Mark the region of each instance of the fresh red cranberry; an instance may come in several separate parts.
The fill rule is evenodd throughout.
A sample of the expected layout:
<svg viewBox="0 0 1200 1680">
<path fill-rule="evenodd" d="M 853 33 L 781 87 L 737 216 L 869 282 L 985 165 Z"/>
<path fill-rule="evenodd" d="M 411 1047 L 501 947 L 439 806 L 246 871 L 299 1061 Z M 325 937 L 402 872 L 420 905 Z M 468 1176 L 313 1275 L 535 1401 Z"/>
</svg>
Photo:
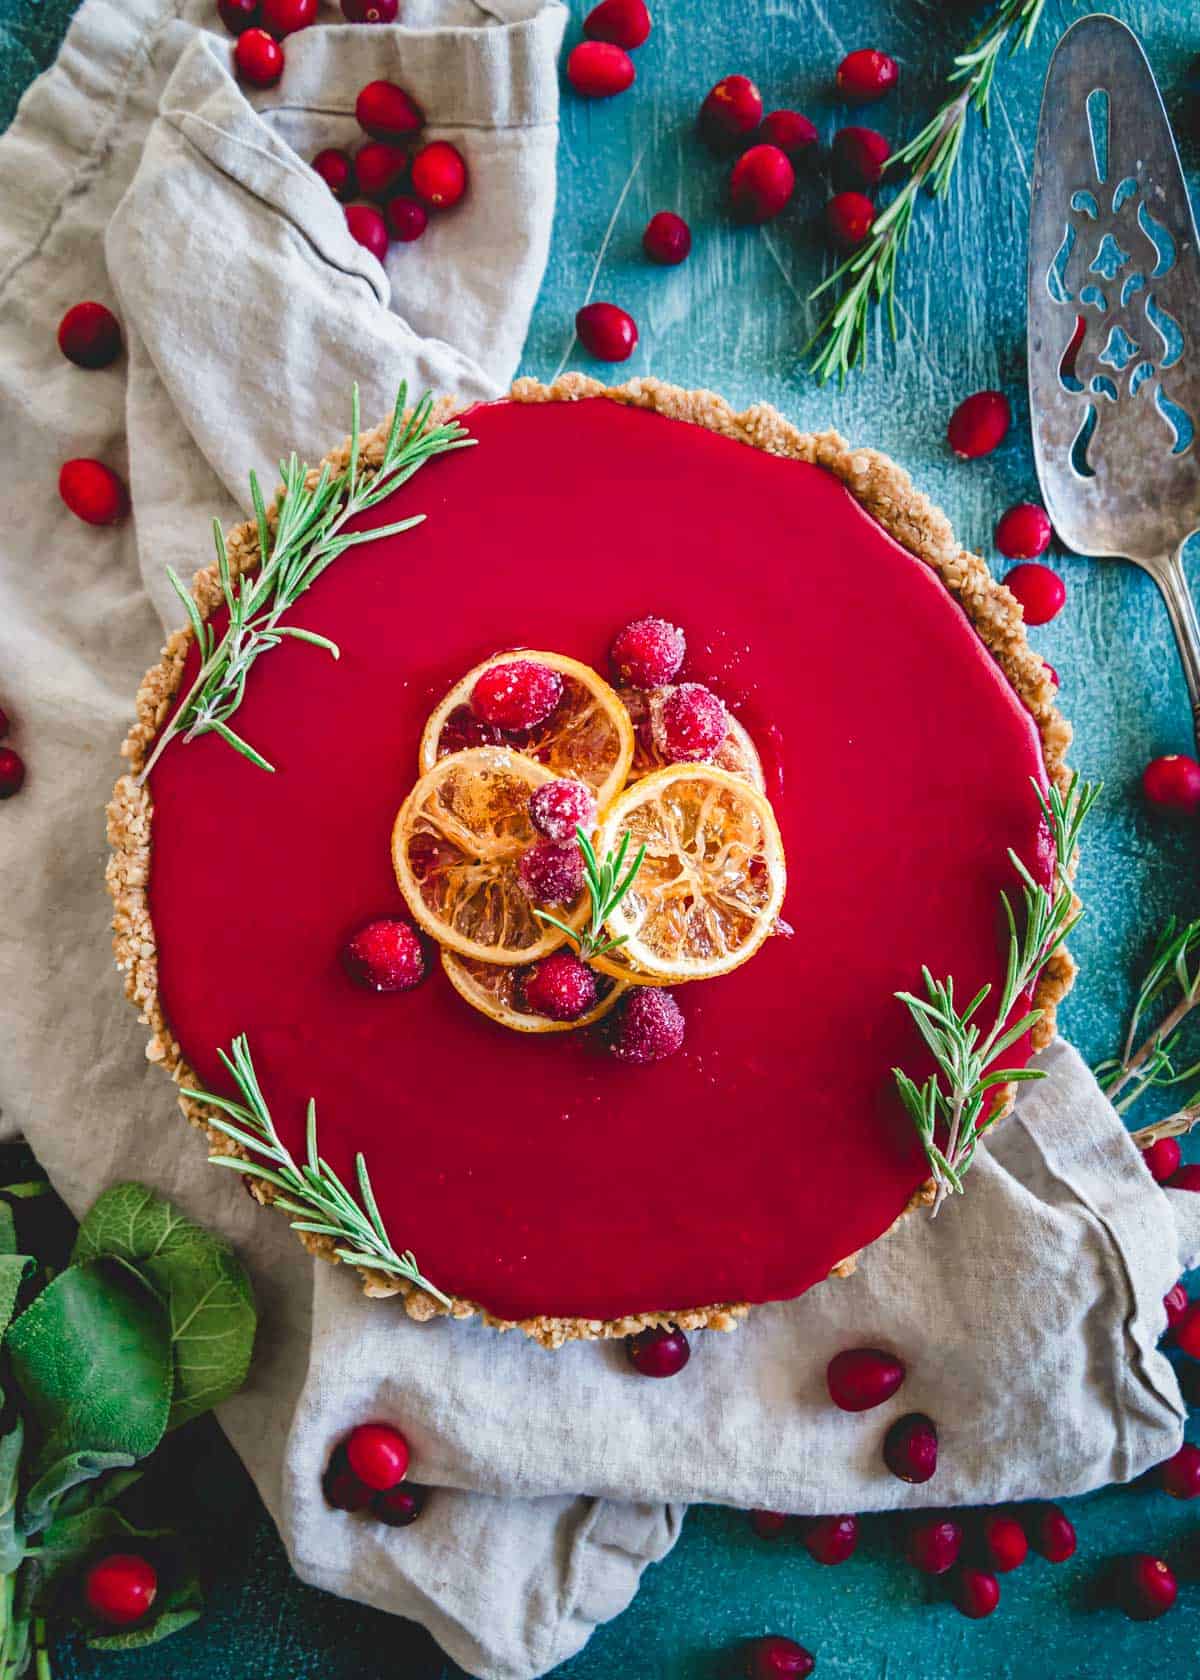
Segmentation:
<svg viewBox="0 0 1200 1680">
<path fill-rule="evenodd" d="M 762 121 L 759 138 L 764 142 L 781 149 L 792 161 L 814 153 L 818 143 L 818 134 L 815 125 L 804 115 L 794 110 L 783 108 L 768 113 Z"/>
<path fill-rule="evenodd" d="M 1021 1524 L 1013 1515 L 1002 1512 L 990 1512 L 984 1518 L 982 1524 L 982 1541 L 991 1568 L 998 1573 L 1007 1573 L 1020 1566 L 1026 1559 L 1029 1547 L 1027 1537 Z"/>
<path fill-rule="evenodd" d="M 791 1520 L 788 1514 L 782 1512 L 762 1510 L 750 1511 L 749 1518 L 751 1527 L 760 1538 L 772 1540 L 781 1536 Z"/>
<path fill-rule="evenodd" d="M 642 1066 L 666 1059 L 680 1049 L 685 1036 L 686 1020 L 671 992 L 661 988 L 640 986 L 631 990 L 621 1006 L 610 1041 L 610 1049 L 615 1058 L 629 1065 Z"/>
<path fill-rule="evenodd" d="M 243 31 L 238 37 L 234 53 L 236 68 L 241 79 L 252 86 L 262 88 L 273 86 L 280 80 L 284 70 L 284 50 L 271 34 L 258 26 Z"/>
<path fill-rule="evenodd" d="M 418 1520 L 428 1501 L 429 1489 L 406 1481 L 401 1485 L 373 1496 L 370 1502 L 371 1513 L 377 1520 L 390 1527 L 405 1527 Z"/>
<path fill-rule="evenodd" d="M 1192 1192 L 1200 1192 L 1200 1163 L 1189 1163 L 1181 1166 L 1171 1177 L 1168 1181 L 1168 1187 L 1176 1190 Z"/>
<path fill-rule="evenodd" d="M 425 958 L 419 937 L 407 922 L 382 917 L 367 923 L 349 939 L 342 952 L 342 962 L 349 976 L 361 987 L 380 993 L 392 993 L 412 989 L 422 980 L 425 970 Z"/>
<path fill-rule="evenodd" d="M 237 36 L 258 22 L 259 0 L 218 0 L 217 9 L 222 22 L 229 33 Z"/>
<path fill-rule="evenodd" d="M 1116 1575 L 1116 1595 L 1118 1604 L 1131 1619 L 1141 1621 L 1154 1620 L 1166 1613 L 1174 1605 L 1177 1595 L 1177 1583 L 1173 1572 L 1163 1560 L 1147 1554 L 1137 1553 L 1119 1560 Z"/>
<path fill-rule="evenodd" d="M 385 260 L 388 244 L 388 233 L 383 215 L 375 207 L 361 204 L 346 205 L 344 212 L 347 227 L 352 237 L 380 261 Z"/>
<path fill-rule="evenodd" d="M 646 690 L 662 687 L 672 682 L 678 672 L 686 653 L 686 640 L 683 630 L 661 617 L 647 617 L 628 624 L 617 635 L 610 650 L 610 658 L 618 681 L 625 686 Z"/>
<path fill-rule="evenodd" d="M 1177 1500 L 1189 1501 L 1200 1495 L 1200 1447 L 1185 1442 L 1172 1458 L 1160 1465 L 1158 1472 L 1160 1484 L 1165 1492 Z"/>
<path fill-rule="evenodd" d="M 1179 1168 L 1182 1160 L 1182 1152 L 1178 1139 L 1174 1137 L 1163 1137 L 1141 1151 L 1142 1160 L 1157 1183 L 1166 1183 Z"/>
<path fill-rule="evenodd" d="M 278 39 L 308 27 L 316 20 L 318 0 L 261 0 L 261 26 Z"/>
<path fill-rule="evenodd" d="M 1181 1350 L 1193 1358 L 1200 1359 L 1200 1300 L 1191 1301 L 1174 1326 L 1174 1342 Z"/>
<path fill-rule="evenodd" d="M 372 1491 L 354 1472 L 349 1466 L 344 1445 L 339 1445 L 334 1452 L 322 1480 L 322 1491 L 326 1503 L 335 1509 L 350 1512 L 365 1510 L 372 1498 Z"/>
<path fill-rule="evenodd" d="M 1151 760 L 1142 773 L 1142 791 L 1149 804 L 1165 809 L 1189 813 L 1200 807 L 1200 763 L 1185 754 L 1170 754 Z"/>
<path fill-rule="evenodd" d="M 594 1006 L 598 994 L 594 971 L 571 952 L 557 951 L 526 972 L 523 982 L 523 994 L 526 1005 L 534 1013 L 555 1021 L 570 1021 L 578 1019 Z"/>
<path fill-rule="evenodd" d="M 1006 436 L 1011 424 L 1011 408 L 1006 396 L 998 391 L 986 390 L 975 393 L 962 401 L 954 411 L 948 423 L 947 434 L 950 447 L 962 459 L 979 458 L 992 452 Z"/>
<path fill-rule="evenodd" d="M 699 122 L 702 135 L 712 146 L 722 149 L 735 147 L 757 129 L 763 117 L 763 102 L 758 87 L 744 75 L 731 75 L 722 79 L 707 94 L 700 109 Z"/>
<path fill-rule="evenodd" d="M 595 825 L 597 810 L 595 794 L 586 784 L 572 779 L 564 778 L 541 785 L 529 798 L 529 815 L 534 827 L 547 839 L 561 844 L 575 839 L 578 827 L 588 831 Z"/>
<path fill-rule="evenodd" d="M 484 723 L 509 731 L 526 731 L 542 723 L 554 710 L 562 699 L 563 685 L 561 675 L 550 667 L 528 659 L 514 659 L 491 665 L 476 681 L 470 697 L 471 711 Z"/>
<path fill-rule="evenodd" d="M 6 799 L 14 796 L 20 791 L 25 779 L 25 765 L 20 755 L 12 748 L 0 748 L 0 799 Z"/>
<path fill-rule="evenodd" d="M 891 1472 L 903 1481 L 916 1484 L 930 1480 L 937 1468 L 938 1440 L 936 1426 L 926 1414 L 912 1413 L 900 1418 L 886 1432 L 883 1451 L 884 1461 Z"/>
<path fill-rule="evenodd" d="M 1049 1562 L 1057 1564 L 1068 1560 L 1076 1552 L 1077 1540 L 1075 1528 L 1059 1506 L 1052 1503 L 1046 1503 L 1037 1508 L 1031 1520 L 1031 1538 L 1035 1550 Z"/>
<path fill-rule="evenodd" d="M 633 317 L 617 305 L 607 302 L 593 302 L 582 307 L 576 314 L 575 327 L 578 338 L 586 351 L 597 359 L 610 362 L 620 362 L 629 358 L 638 343 L 638 329 Z"/>
<path fill-rule="evenodd" d="M 9 732 L 10 726 L 10 720 L 7 714 L 1 706 L 0 708 L 0 738 L 3 738 Z"/>
<path fill-rule="evenodd" d="M 350 1469 L 372 1491 L 387 1491 L 402 1481 L 406 1475 L 410 1457 L 408 1444 L 404 1436 L 390 1425 L 373 1423 L 357 1426 L 345 1440 L 346 1459 Z"/>
<path fill-rule="evenodd" d="M 890 144 L 880 133 L 866 127 L 848 126 L 837 131 L 832 142 L 831 161 L 834 184 L 840 190 L 865 191 L 878 185 L 891 152 Z"/>
<path fill-rule="evenodd" d="M 400 143 L 420 131 L 425 120 L 423 111 L 403 88 L 387 80 L 377 80 L 365 85 L 356 97 L 355 116 L 361 128 L 374 139 Z"/>
<path fill-rule="evenodd" d="M 841 1352 L 829 1362 L 826 1374 L 827 1385 L 831 1398 L 840 1409 L 851 1412 L 860 1412 L 877 1407 L 897 1392 L 905 1377 L 905 1366 L 893 1355 L 875 1348 L 856 1348 Z"/>
<path fill-rule="evenodd" d="M 690 1347 L 686 1333 L 673 1326 L 648 1327 L 636 1335 L 627 1336 L 625 1343 L 627 1358 L 639 1375 L 652 1378 L 667 1378 L 677 1374 L 686 1366 L 690 1358 Z"/>
<path fill-rule="evenodd" d="M 353 24 L 389 24 L 395 22 L 399 9 L 399 0 L 341 0 L 341 9 L 346 20 Z"/>
<path fill-rule="evenodd" d="M 405 149 L 386 142 L 367 141 L 356 152 L 354 162 L 358 191 L 370 198 L 383 198 L 392 193 L 408 168 L 409 154 Z"/>
<path fill-rule="evenodd" d="M 588 39 L 612 44 L 628 51 L 634 50 L 644 44 L 651 30 L 651 19 L 644 0 L 602 0 L 585 17 L 582 30 Z"/>
<path fill-rule="evenodd" d="M 1049 568 L 1038 562 L 1022 562 L 1007 573 L 1002 580 L 1021 604 L 1026 625 L 1039 626 L 1052 620 L 1065 604 L 1066 588 L 1061 578 Z"/>
<path fill-rule="evenodd" d="M 1002 515 L 995 528 L 995 543 L 1001 554 L 1010 559 L 1035 559 L 1045 553 L 1051 541 L 1052 529 L 1049 517 L 1041 506 L 1034 503 L 1017 503 Z"/>
<path fill-rule="evenodd" d="M 468 172 L 464 159 L 456 147 L 446 141 L 435 141 L 419 150 L 412 161 L 412 188 L 417 197 L 430 208 L 449 209 L 459 202 L 467 190 Z"/>
<path fill-rule="evenodd" d="M 120 327 L 114 314 L 104 305 L 93 301 L 86 301 L 75 305 L 65 313 L 59 325 L 57 339 L 62 354 L 77 366 L 87 369 L 98 369 L 110 365 L 120 353 L 122 341 Z"/>
<path fill-rule="evenodd" d="M 776 1634 L 754 1640 L 747 1649 L 744 1671 L 747 1680 L 807 1680 L 816 1667 L 815 1659 L 809 1651 L 791 1639 Z"/>
<path fill-rule="evenodd" d="M 961 1526 L 951 1519 L 934 1517 L 919 1521 L 909 1532 L 906 1550 L 909 1560 L 922 1572 L 935 1575 L 944 1574 L 957 1562 L 962 1545 L 963 1533 Z"/>
<path fill-rule="evenodd" d="M 144 1556 L 131 1553 L 113 1553 L 94 1563 L 87 1572 L 84 1583 L 84 1596 L 89 1609 L 106 1624 L 119 1627 L 130 1626 L 145 1617 L 155 1601 L 158 1585 L 157 1571 Z"/>
<path fill-rule="evenodd" d="M 880 99 L 895 87 L 899 73 L 897 63 L 885 53 L 872 49 L 859 49 L 848 54 L 839 64 L 836 77 L 838 90 L 848 102 L 858 104 L 870 103 Z"/>
<path fill-rule="evenodd" d="M 537 904 L 568 905 L 574 903 L 584 887 L 584 866 L 582 852 L 577 844 L 562 844 L 543 839 L 530 847 L 523 853 L 518 866 L 518 877 L 523 890 L 530 900 Z"/>
<path fill-rule="evenodd" d="M 1173 1330 L 1186 1312 L 1190 1300 L 1181 1281 L 1173 1285 L 1163 1298 L 1163 1302 L 1168 1330 Z"/>
<path fill-rule="evenodd" d="M 60 470 L 59 487 L 60 496 L 69 510 L 84 522 L 98 526 L 112 525 L 120 521 L 128 511 L 128 493 L 121 479 L 105 464 L 93 459 L 77 458 L 64 463 Z"/>
<path fill-rule="evenodd" d="M 353 197 L 356 189 L 352 159 L 348 153 L 337 148 L 325 148 L 314 157 L 311 166 L 322 179 L 336 198 L 343 202 Z"/>
<path fill-rule="evenodd" d="M 1056 668 L 1051 665 L 1048 661 L 1043 660 L 1043 666 L 1051 683 L 1056 690 L 1061 687 L 1060 678 Z"/>
<path fill-rule="evenodd" d="M 674 212 L 662 211 L 655 214 L 648 223 L 643 233 L 643 249 L 652 260 L 664 266 L 674 266 L 684 261 L 690 252 L 692 243 L 690 229 L 686 221 Z"/>
<path fill-rule="evenodd" d="M 406 195 L 399 195 L 388 200 L 385 206 L 385 217 L 392 238 L 401 243 L 413 242 L 422 236 L 428 224 L 428 213 L 421 201 Z"/>
<path fill-rule="evenodd" d="M 576 93 L 585 98 L 598 99 L 612 97 L 628 89 L 636 79 L 636 71 L 632 60 L 622 48 L 605 41 L 587 40 L 578 44 L 568 55 L 566 70 L 568 80 Z"/>
<path fill-rule="evenodd" d="M 999 1604 L 1000 1594 L 999 1584 L 994 1574 L 965 1566 L 957 1575 L 954 1585 L 954 1602 L 961 1613 L 972 1619 L 982 1619 L 992 1614 Z"/>
<path fill-rule="evenodd" d="M 845 191 L 837 193 L 827 204 L 825 211 L 826 224 L 832 240 L 840 250 L 848 252 L 857 249 L 869 239 L 876 214 L 876 208 L 870 199 L 860 192 Z"/>
<path fill-rule="evenodd" d="M 791 198 L 795 184 L 795 171 L 787 155 L 777 146 L 763 144 L 752 147 L 738 159 L 731 172 L 729 190 L 734 215 L 742 222 L 757 224 L 770 220 L 781 212 Z"/>
<path fill-rule="evenodd" d="M 802 1535 L 802 1543 L 816 1562 L 830 1566 L 837 1565 L 849 1559 L 857 1547 L 859 1533 L 858 1518 L 851 1513 L 818 1518 L 807 1524 Z"/>
<path fill-rule="evenodd" d="M 723 742 L 728 730 L 728 716 L 721 700 L 702 684 L 684 682 L 663 695 L 655 695 L 651 704 L 651 728 L 655 747 L 669 763 L 709 760 Z"/>
</svg>

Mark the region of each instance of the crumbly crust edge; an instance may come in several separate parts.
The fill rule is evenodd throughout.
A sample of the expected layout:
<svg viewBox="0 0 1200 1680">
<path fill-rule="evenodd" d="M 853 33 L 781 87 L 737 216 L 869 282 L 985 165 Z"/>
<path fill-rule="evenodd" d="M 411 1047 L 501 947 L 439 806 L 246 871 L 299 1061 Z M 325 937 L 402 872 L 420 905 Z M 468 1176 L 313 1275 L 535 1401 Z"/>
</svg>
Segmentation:
<svg viewBox="0 0 1200 1680">
<path fill-rule="evenodd" d="M 582 374 L 567 374 L 548 386 L 529 378 L 516 381 L 510 396 L 523 403 L 568 402 L 595 396 L 683 421 L 778 456 L 821 466 L 835 475 L 865 508 L 903 547 L 933 568 L 963 610 L 1038 727 L 1048 777 L 1065 789 L 1071 728 L 1057 709 L 1055 691 L 1044 663 L 1027 643 L 1021 607 L 1009 590 L 991 576 L 984 559 L 961 548 L 945 515 L 917 490 L 906 472 L 877 450 L 850 447 L 837 433 L 804 434 L 768 405 L 754 404 L 740 413 L 710 390 L 686 390 L 646 377 L 612 388 Z M 150 1032 L 146 1058 L 162 1067 L 179 1087 L 197 1082 L 163 1014 L 157 987 L 157 944 L 148 906 L 152 813 L 151 794 L 135 780 L 178 690 L 193 632 L 188 626 L 173 633 L 137 691 L 135 720 L 121 749 L 130 769 L 118 779 L 106 814 L 110 855 L 105 877 L 113 905 L 113 950 L 127 996 Z M 555 1348 L 570 1340 L 624 1337 L 651 1326 L 732 1330 L 749 1311 L 748 1302 L 639 1314 L 612 1320 L 541 1316 L 519 1321 L 501 1320 L 475 1303 L 454 1298 L 449 1309 L 406 1281 L 359 1267 L 365 1295 L 378 1298 L 400 1295 L 409 1316 L 422 1321 L 448 1313 L 458 1319 L 479 1313 L 486 1324 L 499 1330 L 518 1329 L 545 1347 Z M 1053 1038 L 1057 1007 L 1072 985 L 1076 966 L 1064 948 L 1044 968 L 1033 1001 L 1044 1013 L 1032 1032 L 1035 1050 Z M 234 527 L 227 540 L 231 569 L 236 576 L 258 564 L 257 528 L 251 520 Z M 215 562 L 196 573 L 191 586 L 201 617 L 206 619 L 223 600 Z M 230 1140 L 210 1125 L 211 1111 L 182 1093 L 178 1100 L 184 1116 L 224 1153 L 231 1152 Z M 387 433 L 387 421 L 363 437 L 359 457 L 367 467 L 378 465 Z M 310 1233 L 297 1233 L 310 1252 L 337 1264 L 332 1240 Z M 917 1190 L 890 1229 L 934 1197 L 931 1180 Z M 275 1198 L 272 1188 L 248 1173 L 244 1182 L 255 1199 L 267 1204 Z M 446 398 L 437 405 L 430 424 L 442 423 L 465 405 Z M 349 461 L 349 438 L 323 461 L 337 472 Z M 856 1269 L 857 1253 L 833 1267 L 830 1276 L 846 1277 Z M 1013 1104 L 1011 1086 L 1002 1105 L 1006 1114 Z"/>
</svg>

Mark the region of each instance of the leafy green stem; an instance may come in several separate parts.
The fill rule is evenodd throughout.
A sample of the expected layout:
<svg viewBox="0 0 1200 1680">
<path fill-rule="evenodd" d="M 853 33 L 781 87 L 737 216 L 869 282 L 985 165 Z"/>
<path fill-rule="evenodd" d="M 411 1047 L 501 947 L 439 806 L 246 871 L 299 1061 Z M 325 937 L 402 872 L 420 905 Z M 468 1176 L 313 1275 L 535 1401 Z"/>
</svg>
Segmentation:
<svg viewBox="0 0 1200 1680">
<path fill-rule="evenodd" d="M 626 943 L 628 936 L 606 937 L 606 923 L 630 890 L 645 858 L 646 845 L 641 846 L 627 870 L 625 866 L 630 844 L 630 833 L 626 832 L 617 848 L 600 861 L 585 830 L 577 826 L 576 839 L 583 858 L 584 876 L 591 907 L 591 916 L 586 928 L 578 930 L 550 914 L 539 910 L 534 912 L 537 917 L 562 931 L 576 946 L 580 960 L 587 962 Z"/>
<path fill-rule="evenodd" d="M 1200 1003 L 1200 918 L 1180 927 L 1171 916 L 1159 934 L 1134 1001 L 1120 1054 L 1097 1064 L 1093 1072 L 1119 1112 L 1127 1112 L 1149 1088 L 1183 1084 L 1200 1074 L 1200 1061 L 1177 1071 L 1173 1063 L 1180 1043 L 1181 1028 Z M 1174 993 L 1178 993 L 1150 1032 L 1143 1032 L 1148 1019 Z"/>
</svg>

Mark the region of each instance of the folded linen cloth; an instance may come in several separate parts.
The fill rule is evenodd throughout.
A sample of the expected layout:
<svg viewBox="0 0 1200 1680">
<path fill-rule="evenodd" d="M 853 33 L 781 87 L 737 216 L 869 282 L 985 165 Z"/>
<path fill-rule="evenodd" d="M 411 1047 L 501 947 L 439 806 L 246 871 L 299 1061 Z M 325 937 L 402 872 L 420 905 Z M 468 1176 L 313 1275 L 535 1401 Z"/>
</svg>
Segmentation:
<svg viewBox="0 0 1200 1680">
<path fill-rule="evenodd" d="M 178 612 L 163 579 L 166 560 L 186 575 L 209 554 L 208 519 L 243 514 L 245 472 L 293 446 L 313 459 L 345 432 L 348 384 L 361 382 L 364 416 L 383 415 L 399 380 L 487 396 L 513 374 L 545 254 L 552 208 L 559 6 L 531 0 L 408 0 L 409 29 L 315 29 L 289 42 L 285 82 L 248 99 L 229 74 L 229 42 L 204 32 L 210 0 L 86 0 L 55 68 L 33 89 L 0 149 L 0 428 L 9 455 L 0 500 L 0 664 L 30 782 L 0 815 L 0 870 L 11 885 L 0 940 L 4 1124 L 25 1131 L 69 1205 L 81 1212 L 108 1182 L 136 1175 L 233 1238 L 254 1271 L 264 1323 L 251 1383 L 221 1414 L 306 1580 L 423 1621 L 469 1673 L 504 1680 L 546 1673 L 630 1600 L 644 1564 L 668 1551 L 690 1498 L 813 1512 L 1065 1493 L 1134 1475 L 1178 1444 L 1183 1410 L 1168 1364 L 1156 1350 L 1165 1289 L 1200 1247 L 1200 1197 L 1163 1196 L 1075 1055 L 1062 1045 L 973 1173 L 968 1196 L 932 1223 L 917 1217 L 868 1254 L 855 1278 L 757 1312 L 733 1337 L 699 1337 L 688 1372 L 666 1385 L 634 1379 L 615 1346 L 574 1346 L 553 1354 L 469 1324 L 412 1325 L 394 1305 L 362 1300 L 350 1275 L 310 1263 L 281 1220 L 259 1210 L 228 1175 L 206 1171 L 110 969 L 101 818 L 137 681 Z M 346 237 L 338 210 L 297 161 L 353 134 L 353 92 L 369 78 L 401 78 L 466 148 L 480 193 L 382 268 Z M 326 1508 L 314 1495 L 331 1443 L 367 1412 L 402 1419 L 422 1478 L 440 1489 L 419 1527 L 399 1535 Z M 824 1361 L 849 1338 L 893 1345 L 909 1362 L 902 1409 L 929 1408 L 942 1424 L 942 1464 L 934 1483 L 915 1490 L 879 1473 L 879 1436 L 901 1402 L 863 1419 L 835 1414 L 821 1398 Z M 80 453 L 128 466 L 135 517 L 112 532 L 79 526 L 54 494 L 58 463 Z M 53 335 L 62 310 L 85 295 L 118 300 L 130 349 L 113 369 L 84 376 L 60 358 Z"/>
</svg>

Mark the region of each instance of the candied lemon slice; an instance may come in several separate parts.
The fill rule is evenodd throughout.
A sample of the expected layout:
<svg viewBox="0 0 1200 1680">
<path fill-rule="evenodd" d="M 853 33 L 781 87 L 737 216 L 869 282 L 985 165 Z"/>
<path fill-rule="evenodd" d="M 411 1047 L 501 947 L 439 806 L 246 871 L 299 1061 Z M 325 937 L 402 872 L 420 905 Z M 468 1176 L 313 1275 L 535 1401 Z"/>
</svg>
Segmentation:
<svg viewBox="0 0 1200 1680">
<path fill-rule="evenodd" d="M 629 714 L 634 730 L 634 754 L 628 777 L 629 782 L 637 780 L 657 769 L 665 767 L 667 762 L 655 747 L 651 733 L 649 711 L 651 694 L 630 689 L 619 689 L 618 695 Z M 748 732 L 732 714 L 727 712 L 728 728 L 726 736 L 711 761 L 716 767 L 746 780 L 760 791 L 765 791 L 765 778 L 759 754 Z M 670 692 L 669 687 L 656 692 L 664 696 Z"/>
<path fill-rule="evenodd" d="M 479 962 L 443 949 L 441 956 L 442 966 L 449 980 L 463 999 L 476 1010 L 509 1029 L 529 1033 L 563 1032 L 586 1027 L 601 1019 L 610 1011 L 627 988 L 623 983 L 605 975 L 599 982 L 600 995 L 594 1007 L 580 1018 L 569 1021 L 556 1021 L 530 1011 L 525 1005 L 520 984 L 522 968 Z"/>
</svg>

